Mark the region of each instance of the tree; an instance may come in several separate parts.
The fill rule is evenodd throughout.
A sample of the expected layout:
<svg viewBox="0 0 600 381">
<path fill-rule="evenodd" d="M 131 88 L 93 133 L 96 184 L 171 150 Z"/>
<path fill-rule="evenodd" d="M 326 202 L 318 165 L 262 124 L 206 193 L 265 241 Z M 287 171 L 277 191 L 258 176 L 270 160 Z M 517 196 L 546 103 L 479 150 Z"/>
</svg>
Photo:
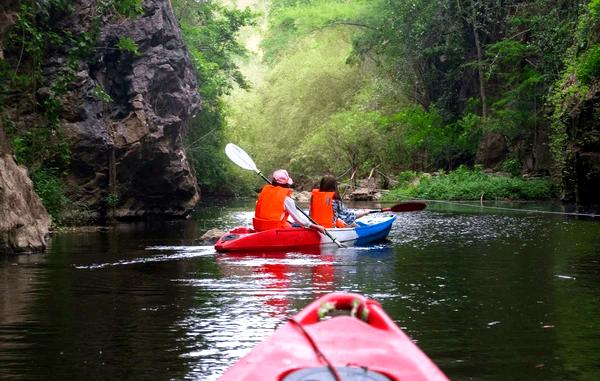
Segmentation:
<svg viewBox="0 0 600 381">
<path fill-rule="evenodd" d="M 255 14 L 248 8 L 241 10 L 224 7 L 216 0 L 197 1 L 193 0 L 171 0 L 199 79 L 199 93 L 201 97 L 201 110 L 193 120 L 185 140 L 185 147 L 195 170 L 201 188 L 208 193 L 229 193 L 235 190 L 237 181 L 227 181 L 232 175 L 228 169 L 227 160 L 223 152 L 226 108 L 223 99 L 236 85 L 247 90 L 250 86 L 240 71 L 235 59 L 246 54 L 246 50 L 237 40 L 240 29 L 255 22 Z"/>
</svg>

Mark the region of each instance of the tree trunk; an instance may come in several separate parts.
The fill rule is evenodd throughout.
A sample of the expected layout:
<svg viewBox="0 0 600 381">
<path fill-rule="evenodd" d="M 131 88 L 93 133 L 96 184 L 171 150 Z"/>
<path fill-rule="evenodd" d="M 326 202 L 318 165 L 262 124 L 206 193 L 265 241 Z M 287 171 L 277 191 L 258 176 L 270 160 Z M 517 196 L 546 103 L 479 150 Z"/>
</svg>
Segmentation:
<svg viewBox="0 0 600 381">
<path fill-rule="evenodd" d="M 472 7 L 472 14 L 470 15 L 465 14 L 460 0 L 457 0 L 458 9 L 460 13 L 465 21 L 472 29 L 476 49 L 478 68 L 479 86 L 480 98 L 482 106 L 482 118 L 486 119 L 488 113 L 487 108 L 487 104 L 485 86 L 485 79 L 483 69 L 483 51 L 482 49 L 477 26 L 477 18 L 476 11 L 475 7 Z"/>
<path fill-rule="evenodd" d="M 485 86 L 485 80 L 483 70 L 483 55 L 479 35 L 473 22 L 473 32 L 477 55 L 478 64 L 479 86 L 480 94 L 482 109 L 482 115 L 483 119 L 487 119 L 487 106 Z"/>
</svg>

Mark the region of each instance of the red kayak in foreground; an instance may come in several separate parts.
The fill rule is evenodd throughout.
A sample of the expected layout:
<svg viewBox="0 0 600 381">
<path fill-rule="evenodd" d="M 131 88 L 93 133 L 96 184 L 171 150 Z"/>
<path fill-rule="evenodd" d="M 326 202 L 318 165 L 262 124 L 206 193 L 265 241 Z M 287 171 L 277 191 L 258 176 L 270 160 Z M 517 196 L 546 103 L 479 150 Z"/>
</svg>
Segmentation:
<svg viewBox="0 0 600 381">
<path fill-rule="evenodd" d="M 357 294 L 347 293 L 331 293 L 313 302 L 282 326 L 269 338 L 261 343 L 224 373 L 218 380 L 223 381 L 335 381 L 355 380 L 376 381 L 409 381 L 431 380 L 448 381 L 447 377 L 439 369 L 386 314 L 379 303 Z M 345 311 L 346 315 L 340 316 L 341 311 Z M 333 317 L 323 318 L 330 313 Z"/>
</svg>

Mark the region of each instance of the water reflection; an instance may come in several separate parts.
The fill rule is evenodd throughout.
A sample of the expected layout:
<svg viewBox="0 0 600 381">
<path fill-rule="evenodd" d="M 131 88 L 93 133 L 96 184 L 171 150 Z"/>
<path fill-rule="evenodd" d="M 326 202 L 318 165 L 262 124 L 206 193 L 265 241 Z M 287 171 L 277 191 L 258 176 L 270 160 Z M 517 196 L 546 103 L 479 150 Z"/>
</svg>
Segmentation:
<svg viewBox="0 0 600 381">
<path fill-rule="evenodd" d="M 320 295 L 334 290 L 334 259 L 332 254 L 271 252 L 269 253 L 237 253 L 221 254 L 217 256 L 217 262 L 220 270 L 224 276 L 248 276 L 259 280 L 262 289 L 255 295 L 262 299 L 266 310 L 272 316 L 284 318 L 290 310 L 290 302 L 288 298 L 288 293 L 311 289 L 313 295 Z M 298 287 L 292 284 L 292 279 L 305 278 L 305 283 L 301 289 L 291 287 Z"/>
<path fill-rule="evenodd" d="M 315 298 L 335 290 L 344 289 L 336 280 L 337 273 L 344 279 L 348 271 L 356 273 L 357 262 L 362 255 L 376 258 L 380 255 L 393 255 L 393 248 L 389 245 L 380 245 L 369 248 L 354 248 L 307 253 L 284 252 L 216 254 L 215 260 L 219 274 L 215 277 L 200 279 L 192 276 L 188 279 L 178 279 L 179 282 L 195 289 L 199 304 L 177 325 L 188 332 L 185 343 L 188 352 L 183 356 L 191 360 L 190 371 L 186 377 L 191 379 L 214 380 L 232 363 L 248 352 L 258 343 L 270 335 L 275 328 Z"/>
<path fill-rule="evenodd" d="M 229 366 L 314 298 L 330 291 L 354 291 L 379 300 L 387 312 L 453 380 L 600 380 L 600 320 L 600 225 L 594 221 L 503 212 L 491 214 L 469 210 L 427 210 L 421 213 L 400 213 L 387 242 L 364 248 L 332 249 L 318 253 L 217 254 L 211 246 L 201 246 L 197 240 L 207 229 L 249 224 L 251 205 L 228 207 L 213 205 L 199 211 L 194 220 L 124 225 L 108 231 L 57 234 L 52 240 L 48 254 L 5 258 L 0 261 L 0 379 L 30 380 L 35 379 L 177 379 L 214 380 Z"/>
</svg>

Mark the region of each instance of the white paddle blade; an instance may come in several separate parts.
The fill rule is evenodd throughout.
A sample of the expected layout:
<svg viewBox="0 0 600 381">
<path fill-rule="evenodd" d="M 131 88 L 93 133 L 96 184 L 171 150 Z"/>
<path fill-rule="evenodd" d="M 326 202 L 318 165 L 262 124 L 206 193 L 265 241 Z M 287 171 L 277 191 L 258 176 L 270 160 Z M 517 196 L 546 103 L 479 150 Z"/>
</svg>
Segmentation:
<svg viewBox="0 0 600 381">
<path fill-rule="evenodd" d="M 256 166 L 254 162 L 246 152 L 242 149 L 233 143 L 228 143 L 225 148 L 225 152 L 229 159 L 242 168 L 248 170 L 254 171 L 258 173 L 259 171 Z"/>
</svg>

